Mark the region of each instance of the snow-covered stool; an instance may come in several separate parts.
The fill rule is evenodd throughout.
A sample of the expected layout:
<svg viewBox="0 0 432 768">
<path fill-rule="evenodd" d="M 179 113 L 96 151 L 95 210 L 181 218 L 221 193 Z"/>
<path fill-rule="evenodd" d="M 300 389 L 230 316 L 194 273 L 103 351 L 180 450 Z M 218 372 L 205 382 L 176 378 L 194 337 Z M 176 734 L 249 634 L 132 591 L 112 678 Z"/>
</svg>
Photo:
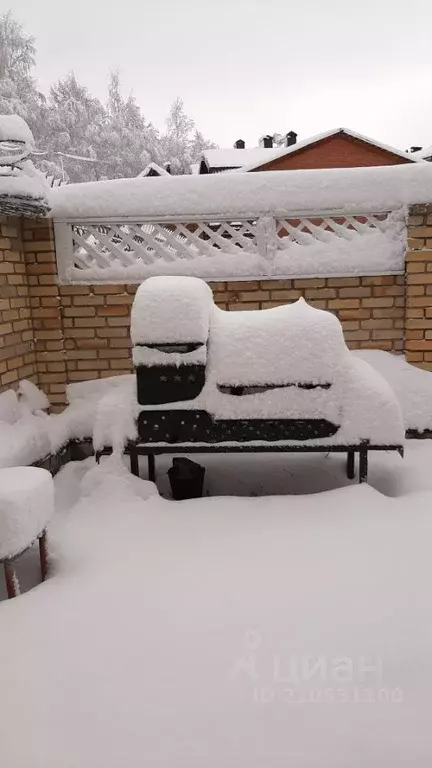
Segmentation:
<svg viewBox="0 0 432 768">
<path fill-rule="evenodd" d="M 8 598 L 15 597 L 20 593 L 18 580 L 12 562 L 39 538 L 39 549 L 42 581 L 46 578 L 47 569 L 46 527 L 54 512 L 54 484 L 50 473 L 44 469 L 32 467 L 14 467 L 0 469 L 0 561 L 4 566 Z"/>
</svg>

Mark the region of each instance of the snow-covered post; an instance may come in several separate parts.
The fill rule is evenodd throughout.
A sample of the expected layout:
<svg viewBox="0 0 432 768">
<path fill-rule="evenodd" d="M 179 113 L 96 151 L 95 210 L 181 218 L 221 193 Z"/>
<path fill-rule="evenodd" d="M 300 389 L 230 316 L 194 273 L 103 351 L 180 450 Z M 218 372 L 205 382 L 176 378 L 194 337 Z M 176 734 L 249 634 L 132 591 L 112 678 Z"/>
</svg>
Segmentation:
<svg viewBox="0 0 432 768">
<path fill-rule="evenodd" d="M 276 223 L 274 218 L 270 216 L 261 216 L 257 222 L 256 233 L 258 252 L 266 265 L 265 269 L 268 276 L 272 271 L 272 266 L 275 258 L 277 247 L 277 242 Z"/>
<path fill-rule="evenodd" d="M 39 538 L 39 545 L 42 581 L 46 578 L 47 568 L 46 527 L 54 512 L 54 484 L 50 473 L 44 469 L 32 467 L 13 467 L 0 470 L 0 561 L 4 566 L 8 598 L 16 596 L 20 593 L 18 580 L 13 564 L 14 560 Z"/>
</svg>

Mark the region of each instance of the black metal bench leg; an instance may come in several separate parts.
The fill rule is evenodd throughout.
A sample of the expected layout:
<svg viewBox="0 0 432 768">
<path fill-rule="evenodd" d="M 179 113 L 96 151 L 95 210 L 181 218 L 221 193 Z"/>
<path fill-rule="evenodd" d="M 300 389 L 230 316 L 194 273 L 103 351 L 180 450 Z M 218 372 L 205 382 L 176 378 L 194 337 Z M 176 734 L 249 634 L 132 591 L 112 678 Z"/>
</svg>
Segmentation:
<svg viewBox="0 0 432 768">
<path fill-rule="evenodd" d="M 348 451 L 347 454 L 347 460 L 346 471 L 348 479 L 353 479 L 355 475 L 355 452 L 353 451 Z"/>
<path fill-rule="evenodd" d="M 130 469 L 132 474 L 138 477 L 139 477 L 139 457 L 137 451 L 132 448 L 130 450 Z"/>
<path fill-rule="evenodd" d="M 148 454 L 148 477 L 149 481 L 154 482 L 155 482 L 156 478 L 155 459 L 155 455 L 153 454 Z"/>
<path fill-rule="evenodd" d="M 368 472 L 368 453 L 367 449 L 362 449 L 359 453 L 359 483 L 367 482 Z"/>
<path fill-rule="evenodd" d="M 45 530 L 39 539 L 40 570 L 41 568 L 41 581 L 44 581 L 46 579 L 48 572 L 48 562 L 47 539 L 47 535 Z"/>
<path fill-rule="evenodd" d="M 16 574 L 15 570 L 12 564 L 8 562 L 5 562 L 4 565 L 5 578 L 8 598 L 13 598 L 20 595 L 20 590 L 18 578 Z"/>
</svg>

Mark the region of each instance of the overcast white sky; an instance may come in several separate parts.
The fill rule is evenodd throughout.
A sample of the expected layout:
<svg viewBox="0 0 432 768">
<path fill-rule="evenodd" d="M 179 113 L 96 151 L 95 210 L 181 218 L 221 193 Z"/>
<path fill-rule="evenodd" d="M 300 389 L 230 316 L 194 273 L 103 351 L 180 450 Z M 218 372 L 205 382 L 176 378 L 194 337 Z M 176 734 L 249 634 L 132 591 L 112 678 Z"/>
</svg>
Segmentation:
<svg viewBox="0 0 432 768">
<path fill-rule="evenodd" d="M 4 11 L 10 7 L 29 32 L 37 38 L 37 75 L 40 89 L 46 93 L 51 82 L 73 69 L 80 81 L 101 98 L 105 98 L 108 69 L 118 66 L 125 90 L 134 92 L 147 118 L 161 128 L 170 102 L 178 95 L 184 99 L 186 109 L 195 119 L 198 127 L 221 146 L 231 146 L 235 138 L 244 138 L 249 146 L 256 146 L 258 137 L 265 133 L 296 131 L 301 139 L 330 128 L 344 126 L 404 149 L 414 144 L 432 145 L 432 0 L 416 0 L 412 4 L 396 0 L 228 0 L 70 0 L 1 0 Z"/>
</svg>

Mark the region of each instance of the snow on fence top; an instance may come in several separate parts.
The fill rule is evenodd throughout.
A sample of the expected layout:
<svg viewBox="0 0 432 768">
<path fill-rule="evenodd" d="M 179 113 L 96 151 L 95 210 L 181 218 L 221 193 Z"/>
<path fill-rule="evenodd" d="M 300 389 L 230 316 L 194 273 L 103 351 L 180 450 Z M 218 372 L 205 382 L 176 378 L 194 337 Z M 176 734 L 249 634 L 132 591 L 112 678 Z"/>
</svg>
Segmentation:
<svg viewBox="0 0 432 768">
<path fill-rule="evenodd" d="M 326 211 L 349 213 L 389 211 L 410 204 L 432 202 L 432 165 L 420 164 L 382 167 L 274 172 L 223 174 L 153 178 L 138 178 L 82 183 L 62 186 L 49 191 L 53 218 L 68 220 L 88 220 L 112 218 L 144 217 L 148 220 L 175 217 L 189 218 L 195 216 L 244 217 L 262 215 L 270 212 L 274 216 L 284 216 L 288 213 Z"/>
</svg>

